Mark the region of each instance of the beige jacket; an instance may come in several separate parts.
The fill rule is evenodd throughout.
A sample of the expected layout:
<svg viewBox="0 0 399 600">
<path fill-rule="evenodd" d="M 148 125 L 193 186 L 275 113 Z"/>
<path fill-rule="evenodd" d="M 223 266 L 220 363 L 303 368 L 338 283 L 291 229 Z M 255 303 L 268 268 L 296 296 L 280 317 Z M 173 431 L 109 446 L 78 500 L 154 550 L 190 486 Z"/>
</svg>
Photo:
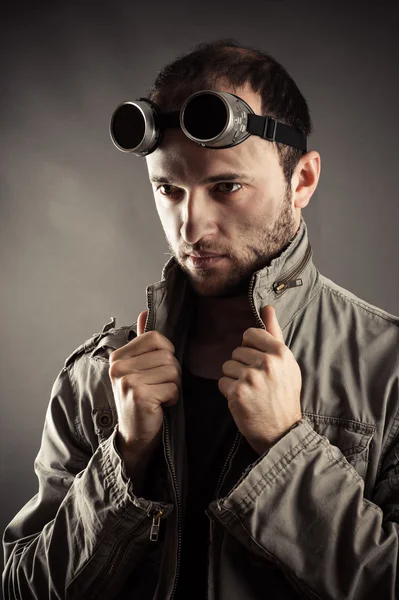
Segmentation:
<svg viewBox="0 0 399 600">
<path fill-rule="evenodd" d="M 398 555 L 399 511 L 399 318 L 365 302 L 321 275 L 314 265 L 306 225 L 302 217 L 300 229 L 288 248 L 267 267 L 253 274 L 248 297 L 260 328 L 265 326 L 258 315 L 265 304 L 273 304 L 287 343 L 302 371 L 301 405 L 304 418 L 266 453 L 258 457 L 238 430 L 207 512 L 210 524 L 208 600 L 277 600 L 304 598 L 330 600 L 393 600 L 399 597 Z M 54 382 L 35 470 L 39 480 L 39 492 L 16 515 L 4 533 L 5 565 L 3 583 L 4 599 L 172 600 L 179 572 L 181 547 L 181 526 L 185 508 L 187 470 L 184 440 L 184 401 L 182 392 L 178 404 L 164 410 L 163 443 L 149 470 L 143 497 L 137 497 L 115 447 L 117 416 L 109 375 L 109 353 L 136 337 L 136 324 L 115 329 L 115 319 L 74 351 Z M 184 274 L 172 257 L 163 268 L 162 280 L 147 287 L 148 316 L 145 331 L 156 329 L 175 344 L 177 358 L 181 363 L 193 305 L 190 288 Z"/>
</svg>

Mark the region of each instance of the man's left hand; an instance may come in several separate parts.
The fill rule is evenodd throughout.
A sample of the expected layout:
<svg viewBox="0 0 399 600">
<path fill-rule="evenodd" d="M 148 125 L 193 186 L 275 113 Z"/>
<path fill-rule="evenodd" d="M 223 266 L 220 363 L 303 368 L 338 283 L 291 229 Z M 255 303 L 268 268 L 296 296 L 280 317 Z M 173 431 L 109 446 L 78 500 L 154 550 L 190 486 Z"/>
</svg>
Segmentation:
<svg viewBox="0 0 399 600">
<path fill-rule="evenodd" d="M 218 381 L 219 390 L 227 398 L 229 408 L 238 428 L 255 451 L 260 455 L 283 436 L 297 422 L 302 418 L 300 399 L 302 380 L 300 368 L 291 351 L 285 344 L 282 332 L 273 305 L 266 305 L 261 311 L 261 317 L 268 331 L 258 328 L 249 328 L 244 332 L 242 345 L 233 351 L 231 360 L 226 361 L 222 367 L 223 376 Z"/>
</svg>

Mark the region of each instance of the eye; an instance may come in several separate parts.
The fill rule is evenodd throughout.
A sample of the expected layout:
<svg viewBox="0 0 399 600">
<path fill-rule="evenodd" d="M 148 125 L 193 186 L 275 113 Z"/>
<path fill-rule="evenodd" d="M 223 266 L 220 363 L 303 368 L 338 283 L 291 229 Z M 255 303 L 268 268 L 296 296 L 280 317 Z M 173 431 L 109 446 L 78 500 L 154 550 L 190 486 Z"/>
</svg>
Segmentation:
<svg viewBox="0 0 399 600">
<path fill-rule="evenodd" d="M 232 190 L 226 189 L 224 189 L 218 190 L 222 193 L 228 193 L 226 194 L 234 193 L 242 189 L 242 185 L 238 183 L 234 182 L 223 182 L 217 185 L 222 186 L 239 186 L 238 189 Z"/>
<path fill-rule="evenodd" d="M 224 194 L 230 195 L 237 192 L 241 190 L 243 186 L 241 184 L 234 182 L 221 182 L 215 186 L 217 192 Z M 161 195 L 167 197 L 173 197 L 178 195 L 182 191 L 176 187 L 169 184 L 164 184 L 157 186 L 156 191 L 160 191 Z M 231 186 L 237 186 L 237 188 L 232 190 L 233 189 L 225 189 Z"/>
<path fill-rule="evenodd" d="M 176 188 L 173 186 L 169 184 L 162 184 L 164 185 L 159 185 L 156 189 L 156 191 L 161 190 L 161 188 L 172 188 L 172 191 L 167 191 L 167 190 L 164 192 L 161 191 L 161 195 L 168 196 L 172 196 L 177 194 L 178 192 L 178 188 Z"/>
</svg>

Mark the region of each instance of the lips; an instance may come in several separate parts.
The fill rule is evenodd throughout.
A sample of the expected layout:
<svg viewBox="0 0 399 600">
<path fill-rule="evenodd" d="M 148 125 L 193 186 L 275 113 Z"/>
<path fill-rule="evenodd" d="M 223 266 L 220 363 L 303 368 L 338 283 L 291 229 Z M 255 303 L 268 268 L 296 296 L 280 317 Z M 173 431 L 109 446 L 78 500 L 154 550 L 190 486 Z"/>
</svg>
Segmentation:
<svg viewBox="0 0 399 600">
<path fill-rule="evenodd" d="M 192 253 L 188 255 L 197 258 L 208 258 L 222 256 L 218 254 L 206 253 Z"/>
<path fill-rule="evenodd" d="M 214 256 L 199 257 L 191 255 L 189 256 L 191 264 L 194 268 L 208 268 L 221 262 L 224 257 L 220 255 Z"/>
</svg>

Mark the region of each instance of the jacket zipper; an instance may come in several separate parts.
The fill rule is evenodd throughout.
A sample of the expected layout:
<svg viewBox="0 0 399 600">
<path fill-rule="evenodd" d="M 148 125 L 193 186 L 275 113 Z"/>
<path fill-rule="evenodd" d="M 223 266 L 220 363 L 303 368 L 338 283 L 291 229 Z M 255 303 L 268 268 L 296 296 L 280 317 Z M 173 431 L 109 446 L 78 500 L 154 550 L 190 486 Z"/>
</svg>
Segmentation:
<svg viewBox="0 0 399 600">
<path fill-rule="evenodd" d="M 169 432 L 169 425 L 166 413 L 164 412 L 165 447 L 165 448 L 172 476 L 177 503 L 178 513 L 177 520 L 178 518 L 178 538 L 177 561 L 174 584 L 170 600 L 173 600 L 178 581 L 180 566 L 180 561 L 182 537 L 181 525 L 182 517 L 181 503 L 178 491 L 178 484 L 170 449 Z M 153 303 L 152 290 L 150 287 L 147 292 L 148 312 L 144 330 L 146 333 L 146 328 L 150 320 L 150 315 L 153 308 Z M 159 526 L 154 530 L 158 532 Z M 162 278 L 165 276 L 162 273 Z"/>
<path fill-rule="evenodd" d="M 138 537 L 148 528 L 147 516 L 152 517 L 152 524 L 149 537 L 151 541 L 158 541 L 159 521 L 165 511 L 151 501 L 145 517 L 133 530 L 130 530 L 123 535 L 115 545 L 113 550 L 109 556 L 103 570 L 92 583 L 89 589 L 85 594 L 85 598 L 90 599 L 95 599 L 100 590 L 104 589 L 120 564 L 122 558 L 131 542 Z"/>
<path fill-rule="evenodd" d="M 303 284 L 301 279 L 297 279 L 308 263 L 312 255 L 312 248 L 309 242 L 307 249 L 303 258 L 298 261 L 297 264 L 292 267 L 292 269 L 285 273 L 282 277 L 282 279 L 276 281 L 273 285 L 273 289 L 275 293 L 279 295 L 285 291 L 286 289 L 299 286 Z M 253 299 L 251 295 L 250 300 Z"/>
<path fill-rule="evenodd" d="M 274 282 L 273 287 L 274 291 L 278 294 L 282 294 L 286 289 L 302 285 L 302 280 L 297 278 L 305 268 L 309 261 L 312 255 L 312 250 L 309 242 L 307 249 L 303 258 L 298 261 L 293 267 L 283 275 L 281 279 Z M 238 441 L 242 434 L 238 431 L 233 443 L 232 447 L 224 464 L 217 485 L 213 500 L 217 500 L 217 495 L 221 486 L 225 473 L 226 468 L 234 453 L 238 445 Z M 255 274 L 253 274 L 250 282 L 248 296 L 250 304 L 257 322 L 262 329 L 267 329 L 258 314 L 253 299 L 253 289 L 255 282 Z M 209 560 L 210 547 L 212 543 L 213 537 L 214 520 L 209 511 L 205 510 L 210 522 L 209 530 L 208 556 L 206 573 L 207 591 L 207 600 L 208 600 Z M 245 473 L 250 469 L 248 468 Z"/>
<path fill-rule="evenodd" d="M 227 467 L 230 461 L 238 446 L 240 439 L 242 435 L 239 430 L 237 432 L 233 444 L 225 461 L 221 472 L 219 476 L 215 492 L 212 500 L 216 500 L 218 493 L 223 481 Z M 208 547 L 208 553 L 206 573 L 207 591 L 207 600 L 208 600 L 208 591 L 209 569 L 209 558 L 210 548 L 213 538 L 213 524 L 214 522 L 208 510 L 205 510 L 210 522 L 209 536 Z"/>
<path fill-rule="evenodd" d="M 181 545 L 182 541 L 181 523 L 182 517 L 180 498 L 178 493 L 177 480 L 173 465 L 170 449 L 169 440 L 169 426 L 166 414 L 164 414 L 165 440 L 165 446 L 172 474 L 177 502 L 178 514 L 177 518 L 178 520 L 178 538 L 177 561 L 176 570 L 174 584 L 170 600 L 173 600 L 174 597 L 179 575 L 180 565 Z"/>
</svg>

